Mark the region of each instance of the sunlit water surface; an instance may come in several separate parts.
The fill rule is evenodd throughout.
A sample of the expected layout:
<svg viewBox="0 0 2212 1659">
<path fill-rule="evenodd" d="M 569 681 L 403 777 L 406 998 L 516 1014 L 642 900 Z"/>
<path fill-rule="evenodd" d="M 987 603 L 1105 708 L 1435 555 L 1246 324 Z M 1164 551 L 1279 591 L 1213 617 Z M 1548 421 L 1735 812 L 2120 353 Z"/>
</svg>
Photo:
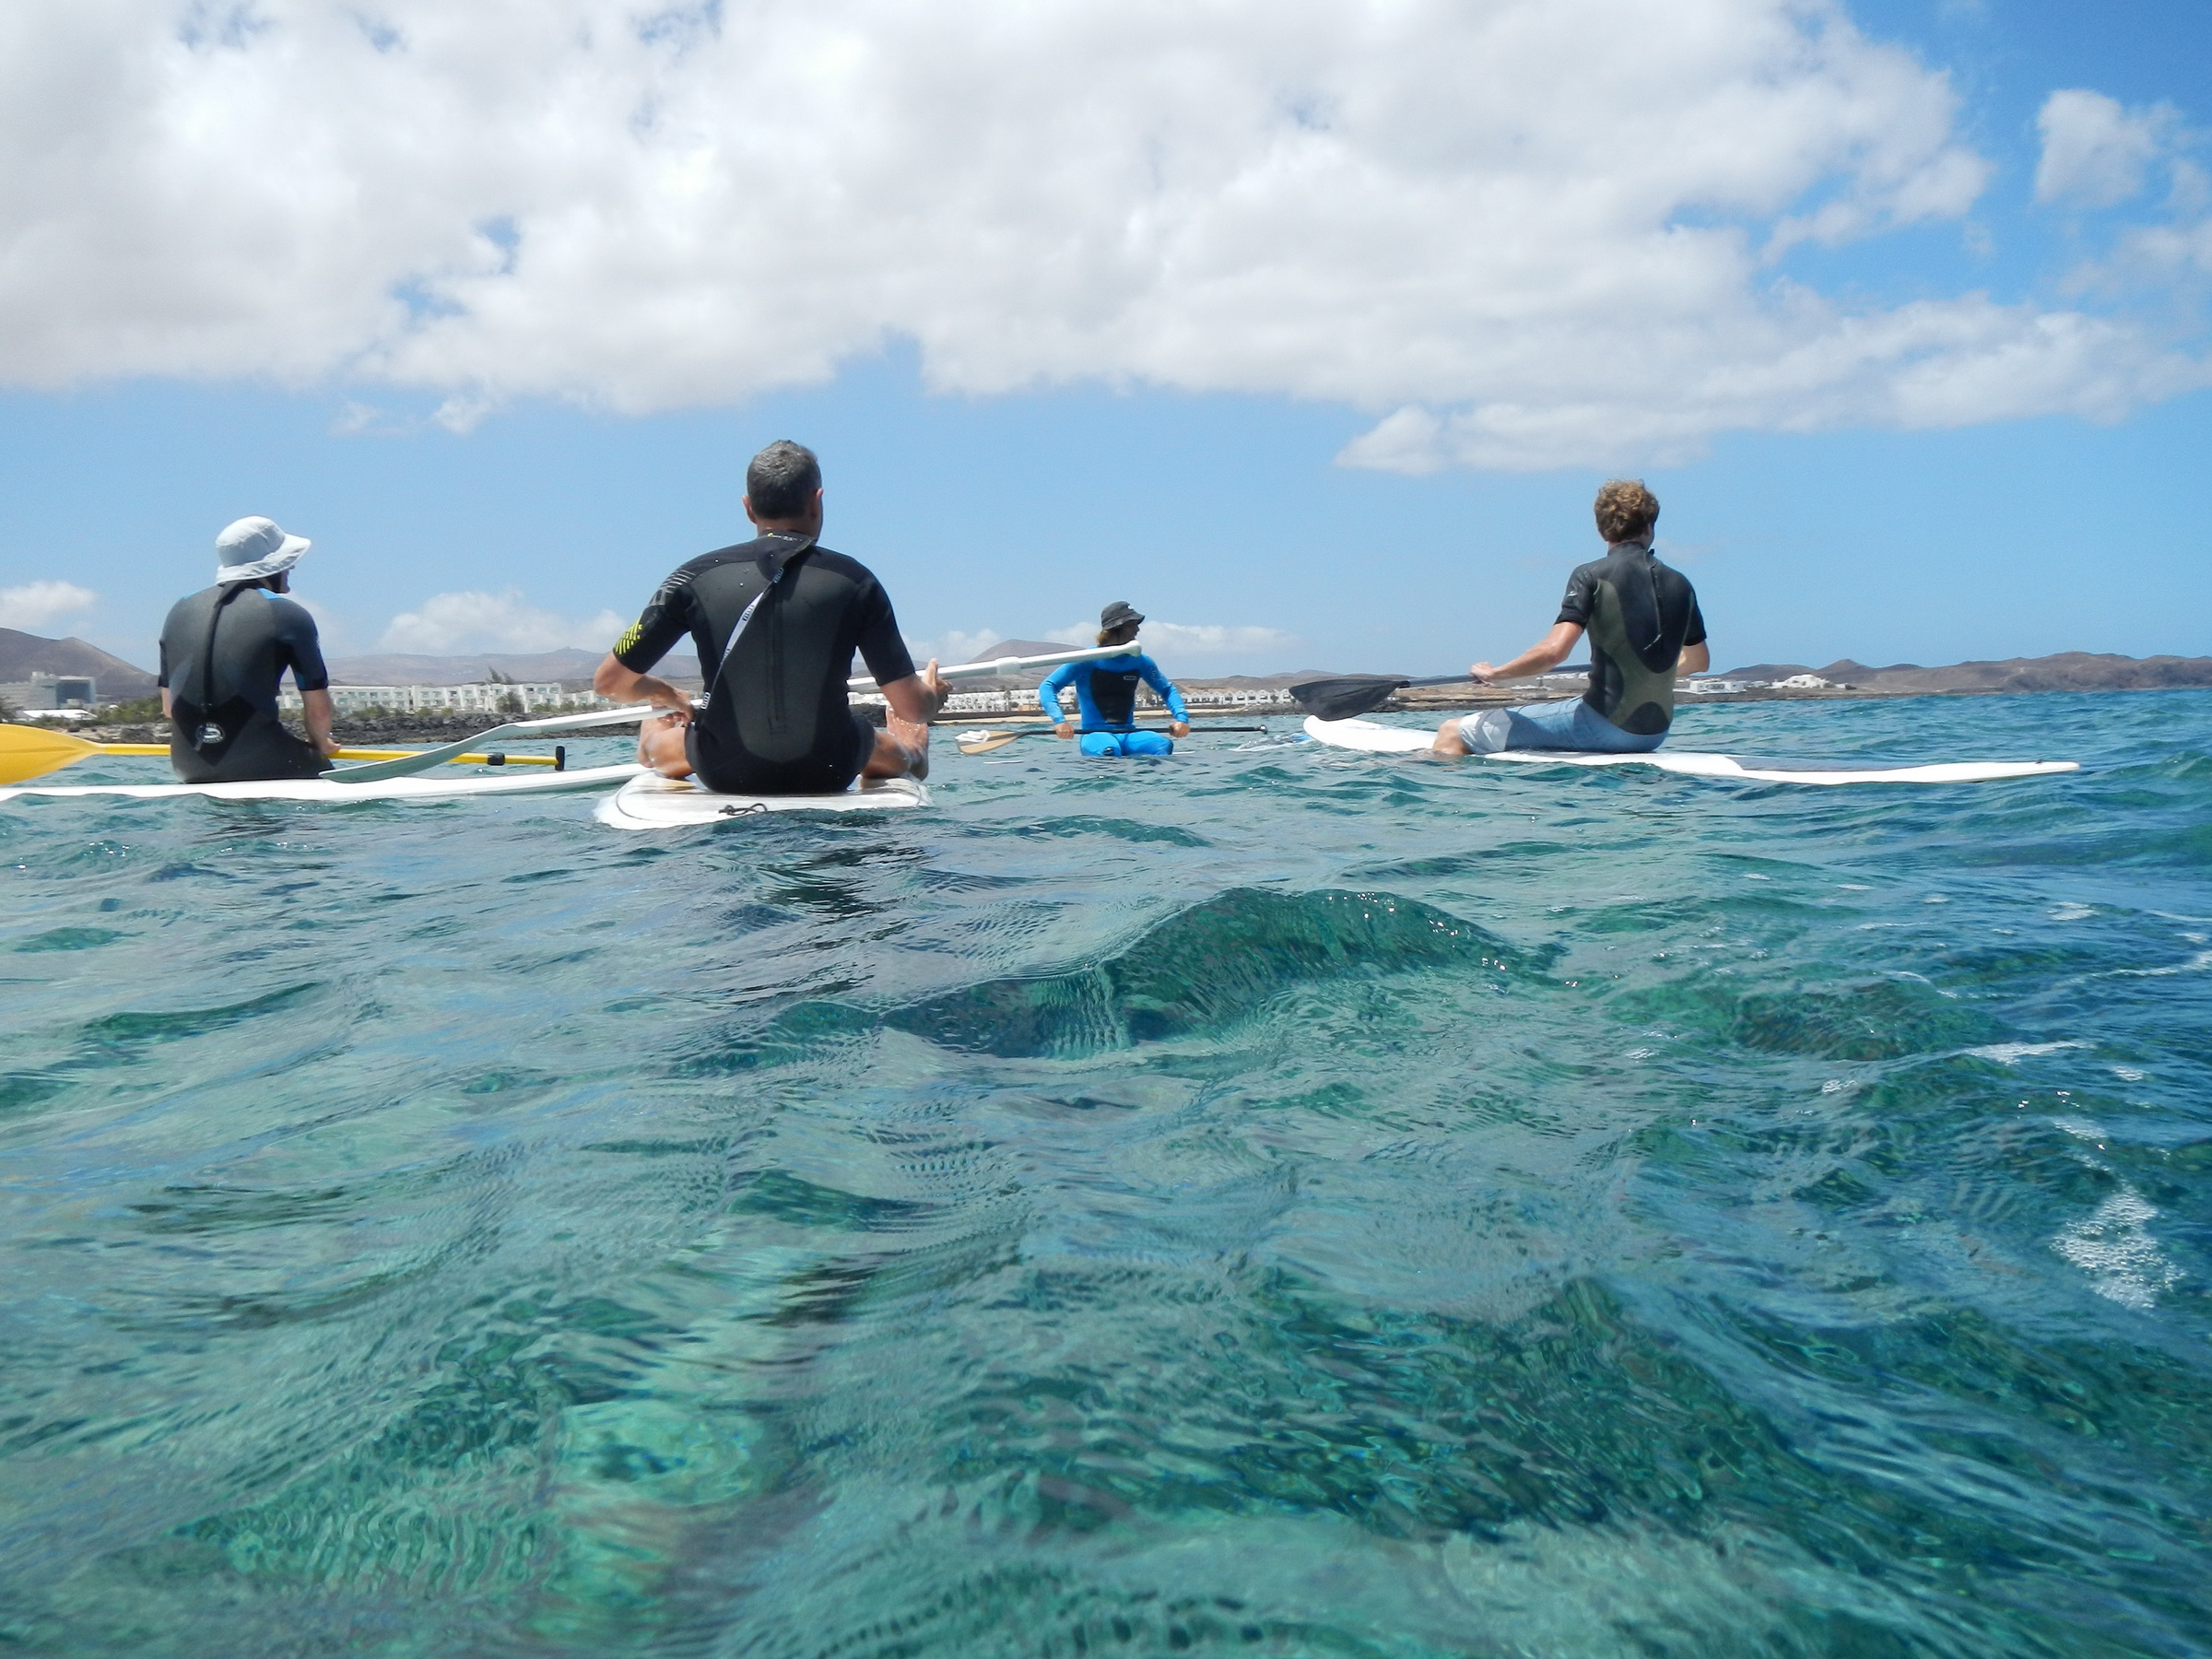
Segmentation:
<svg viewBox="0 0 2212 1659">
<path fill-rule="evenodd" d="M 2212 1638 L 2212 694 L 2152 694 L 1695 709 L 1677 743 L 1775 758 L 2082 758 L 2078 776 L 1971 787 L 1829 790 L 1368 758 L 1216 736 L 1166 763 L 1083 763 L 1047 739 L 938 766 L 935 811 L 854 819 L 756 818 L 658 839 L 602 830 L 581 797 L 328 810 L 186 802 L 1 806 L 0 1197 L 0 1652 L 41 1654 L 1448 1655 L 2191 1654 Z"/>
</svg>

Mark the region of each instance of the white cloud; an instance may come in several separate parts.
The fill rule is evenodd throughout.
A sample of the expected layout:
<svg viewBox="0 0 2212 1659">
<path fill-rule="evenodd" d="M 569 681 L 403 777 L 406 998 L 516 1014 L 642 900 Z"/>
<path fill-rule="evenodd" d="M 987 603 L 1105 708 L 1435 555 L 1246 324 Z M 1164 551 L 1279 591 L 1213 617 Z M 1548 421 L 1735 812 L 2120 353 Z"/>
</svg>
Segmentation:
<svg viewBox="0 0 2212 1659">
<path fill-rule="evenodd" d="M 496 594 L 469 591 L 435 594 L 415 610 L 395 616 L 383 632 L 381 650 L 437 655 L 476 650 L 524 653 L 575 647 L 596 650 L 611 645 L 627 625 L 625 618 L 606 610 L 584 621 L 571 621 L 527 604 L 518 590 L 509 589 Z"/>
<path fill-rule="evenodd" d="M 2043 148 L 2035 181 L 2035 199 L 2044 204 L 2064 203 L 2092 208 L 2111 206 L 2137 195 L 2143 188 L 2145 168 L 2160 155 L 2175 114 L 2167 105 L 2131 112 L 2112 98 L 2087 89 L 2064 89 L 2050 94 L 2037 118 Z"/>
<path fill-rule="evenodd" d="M 0 626 L 30 631 L 64 618 L 78 615 L 91 608 L 100 600 L 97 593 L 67 582 L 49 579 L 0 590 Z"/>
<path fill-rule="evenodd" d="M 1191 625 L 1147 621 L 1143 629 L 1147 649 L 1155 653 L 1242 656 L 1286 649 L 1300 642 L 1298 635 L 1262 626 Z"/>
<path fill-rule="evenodd" d="M 1336 458 L 1342 465 L 1421 477 L 1440 470 L 1450 464 L 1446 454 L 1444 424 L 1431 412 L 1410 405 L 1389 416 L 1368 432 L 1346 446 Z"/>
<path fill-rule="evenodd" d="M 2167 351 L 2130 327 L 2077 312 L 2042 312 L 1983 300 L 1912 304 L 1872 316 L 1848 316 L 1801 292 L 1794 303 L 1822 320 L 1820 327 L 1729 321 L 1641 343 L 1621 335 L 1619 371 L 1610 387 L 1590 388 L 1583 398 L 1481 405 L 1439 418 L 1416 406 L 1399 410 L 1340 452 L 1339 464 L 1418 475 L 1453 465 L 1529 470 L 1581 460 L 1623 468 L 1691 459 L 1714 431 L 1732 429 L 1816 430 L 1864 424 L 1914 429 L 1959 427 L 2044 409 L 2113 421 L 2143 399 L 2174 396 L 2212 382 L 2206 363 Z M 1742 350 L 1741 335 L 1763 334 L 1763 351 Z"/>
<path fill-rule="evenodd" d="M 2122 325 L 1967 295 L 1896 309 L 1837 303 L 1772 277 L 1770 262 L 1806 239 L 1832 242 L 1965 213 L 1988 169 L 1956 135 L 1948 80 L 1806 0 L 1068 0 L 1026 8 L 982 0 L 680 0 L 648 13 L 623 0 L 255 0 L 181 11 L 177 0 L 27 0 L 0 13 L 0 382 L 38 387 L 145 373 L 388 383 L 441 394 L 436 422 L 461 432 L 513 397 L 559 395 L 629 412 L 721 402 L 832 375 L 841 361 L 911 338 L 934 388 L 977 394 L 1081 379 L 1329 400 L 1399 416 L 1345 453 L 1357 465 L 1608 464 L 1689 452 L 1716 431 L 2112 411 L 2203 375 Z M 339 425 L 368 432 L 386 424 L 365 406 Z"/>
</svg>

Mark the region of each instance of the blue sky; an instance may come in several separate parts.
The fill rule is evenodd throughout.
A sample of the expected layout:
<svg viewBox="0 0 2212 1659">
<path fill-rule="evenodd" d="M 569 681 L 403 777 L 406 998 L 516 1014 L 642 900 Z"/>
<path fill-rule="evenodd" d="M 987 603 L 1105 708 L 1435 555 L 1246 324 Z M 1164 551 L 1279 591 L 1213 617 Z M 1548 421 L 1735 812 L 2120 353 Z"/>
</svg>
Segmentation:
<svg viewBox="0 0 2212 1659">
<path fill-rule="evenodd" d="M 0 349 L 0 623 L 81 635 L 143 664 L 169 601 L 208 580 L 212 535 L 232 516 L 264 512 L 318 544 L 300 577 L 336 650 L 598 647 L 674 563 L 741 536 L 742 462 L 762 441 L 793 435 L 824 454 L 833 544 L 880 571 L 912 640 L 952 647 L 1069 629 L 1121 596 L 1174 626 L 1155 649 L 1189 674 L 1312 665 L 1439 671 L 1514 651 L 1547 627 L 1566 569 L 1594 552 L 1586 503 L 1608 472 L 1638 471 L 1665 501 L 1662 546 L 1700 584 L 1719 661 L 1947 661 L 2072 650 L 2205 654 L 2211 585 L 2194 522 L 2212 453 L 2204 303 L 2212 251 L 2200 66 L 2212 61 L 2212 8 L 2187 5 L 1859 4 L 1828 18 L 1771 0 L 1717 0 L 1655 48 L 1619 0 L 1580 0 L 1590 72 L 1530 33 L 1466 37 L 1444 9 L 1335 42 L 1343 8 L 1218 6 L 1165 74 L 1160 40 L 979 29 L 1041 101 L 993 125 L 866 63 L 862 47 L 891 26 L 856 2 L 840 51 L 794 34 L 792 62 L 848 64 L 811 94 L 880 144 L 797 159 L 787 203 L 720 252 L 714 171 L 728 162 L 747 211 L 759 195 L 759 134 L 715 124 L 737 7 L 672 8 L 641 26 L 600 90 L 548 113 L 526 41 L 502 57 L 398 6 L 364 47 L 335 7 L 233 7 L 225 36 L 178 42 L 185 9 L 147 3 L 33 31 L 11 73 L 55 84 L 116 58 L 218 77 L 160 133 L 122 110 L 83 113 L 82 175 L 6 194 L 17 347 Z M 332 90 L 293 160 L 247 117 L 305 72 Z M 416 110 L 416 154 L 361 147 Z M 17 109 L 0 146 L 32 138 L 54 112 Z M 601 165 L 644 129 L 641 162 Z M 1608 135 L 1619 111 L 1656 125 Z"/>
</svg>

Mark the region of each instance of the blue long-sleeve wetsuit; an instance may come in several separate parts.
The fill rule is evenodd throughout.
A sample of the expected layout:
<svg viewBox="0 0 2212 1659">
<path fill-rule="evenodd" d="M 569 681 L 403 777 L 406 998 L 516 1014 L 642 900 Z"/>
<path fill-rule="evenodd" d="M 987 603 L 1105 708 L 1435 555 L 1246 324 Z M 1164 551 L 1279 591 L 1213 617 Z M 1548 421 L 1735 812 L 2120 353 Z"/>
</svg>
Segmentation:
<svg viewBox="0 0 2212 1659">
<path fill-rule="evenodd" d="M 1147 654 L 1134 650 L 1124 655 L 1065 664 L 1044 679 L 1038 693 L 1043 712 L 1056 721 L 1063 717 L 1059 702 L 1060 690 L 1072 683 L 1077 694 L 1082 753 L 1100 756 L 1171 754 L 1173 742 L 1163 733 L 1135 731 L 1134 722 L 1136 688 L 1140 681 L 1159 694 L 1175 721 L 1188 722 L 1188 710 L 1180 692 Z"/>
</svg>

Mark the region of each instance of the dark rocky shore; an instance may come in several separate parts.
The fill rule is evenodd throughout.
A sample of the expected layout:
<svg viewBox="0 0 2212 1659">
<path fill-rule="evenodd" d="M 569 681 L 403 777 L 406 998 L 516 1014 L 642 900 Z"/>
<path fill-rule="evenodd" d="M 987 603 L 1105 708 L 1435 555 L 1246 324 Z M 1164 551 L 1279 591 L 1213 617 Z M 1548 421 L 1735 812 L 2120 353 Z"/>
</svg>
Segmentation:
<svg viewBox="0 0 2212 1659">
<path fill-rule="evenodd" d="M 488 728 L 498 718 L 480 715 L 394 715 L 374 718 L 341 718 L 334 723 L 334 734 L 345 747 L 356 747 L 429 745 L 460 740 Z M 168 743 L 171 734 L 167 722 L 85 725 L 76 728 L 78 734 L 95 741 L 130 743 Z M 297 719 L 287 723 L 295 733 L 303 733 Z"/>
</svg>

